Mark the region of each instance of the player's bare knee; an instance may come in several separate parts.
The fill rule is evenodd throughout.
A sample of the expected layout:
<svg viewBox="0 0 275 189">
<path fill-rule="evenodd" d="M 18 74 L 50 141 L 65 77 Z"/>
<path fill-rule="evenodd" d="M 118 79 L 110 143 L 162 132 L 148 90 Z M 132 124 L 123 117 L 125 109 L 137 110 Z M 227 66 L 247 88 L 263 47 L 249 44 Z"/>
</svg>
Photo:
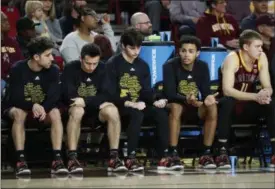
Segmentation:
<svg viewBox="0 0 275 189">
<path fill-rule="evenodd" d="M 102 114 L 107 121 L 118 121 L 119 117 L 119 113 L 117 107 L 113 105 L 110 105 L 106 107 L 101 111 L 103 111 L 102 113 L 104 114 Z"/>
<path fill-rule="evenodd" d="M 170 106 L 170 113 L 172 117 L 179 119 L 181 117 L 183 110 L 183 108 L 181 104 L 173 103 L 171 103 Z"/>
<path fill-rule="evenodd" d="M 10 115 L 12 119 L 16 122 L 24 123 L 26 119 L 27 115 L 27 114 L 24 110 L 17 108 L 12 108 L 10 111 Z"/>
<path fill-rule="evenodd" d="M 55 108 L 51 110 L 48 115 L 49 115 L 50 118 L 52 122 L 59 121 L 61 120 L 61 117 L 59 109 Z"/>
<path fill-rule="evenodd" d="M 79 120 L 77 121 L 81 120 L 84 114 L 85 113 L 84 108 L 80 107 L 72 107 L 72 109 L 71 107 L 69 111 L 70 117 L 74 120 Z"/>
</svg>

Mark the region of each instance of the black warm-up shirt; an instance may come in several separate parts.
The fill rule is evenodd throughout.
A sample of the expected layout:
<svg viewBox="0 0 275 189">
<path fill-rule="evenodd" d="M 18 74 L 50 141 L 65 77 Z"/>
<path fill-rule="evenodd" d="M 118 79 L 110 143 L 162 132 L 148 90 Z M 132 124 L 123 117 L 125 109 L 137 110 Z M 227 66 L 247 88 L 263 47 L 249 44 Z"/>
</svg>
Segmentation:
<svg viewBox="0 0 275 189">
<path fill-rule="evenodd" d="M 121 53 L 117 55 L 110 58 L 106 64 L 107 68 L 108 78 L 110 82 L 110 91 L 112 96 L 113 102 L 119 106 L 123 106 L 126 101 L 138 102 L 139 101 L 144 101 L 145 103 L 152 104 L 154 100 L 154 96 L 151 86 L 151 78 L 149 66 L 141 59 L 137 58 L 131 63 L 127 62 L 124 58 Z"/>
<path fill-rule="evenodd" d="M 78 60 L 73 61 L 65 66 L 61 79 L 62 83 L 62 94 L 65 105 L 69 105 L 73 103 L 72 99 L 78 97 L 83 98 L 87 107 L 93 107 L 98 109 L 101 104 L 109 100 L 108 91 L 108 86 L 109 88 L 108 82 L 106 78 L 106 74 L 105 65 L 101 64 L 98 65 L 94 72 L 90 73 L 85 72 L 81 67 L 81 62 Z"/>
<path fill-rule="evenodd" d="M 210 88 L 210 76 L 208 66 L 205 62 L 198 60 L 194 63 L 192 71 L 187 71 L 189 70 L 184 69 L 181 63 L 180 57 L 177 57 L 170 60 L 163 65 L 163 71 L 164 93 L 168 100 L 168 102 L 182 103 L 186 103 L 186 97 L 191 91 L 199 100 L 203 101 L 211 93 Z"/>
<path fill-rule="evenodd" d="M 16 63 L 11 70 L 9 81 L 9 85 L 8 92 L 9 96 L 8 101 L 8 107 L 16 107 L 26 111 L 31 111 L 34 104 L 36 103 L 42 105 L 47 113 L 57 106 L 58 101 L 60 97 L 60 89 L 59 70 L 57 66 L 53 65 L 48 69 L 42 69 L 41 71 L 37 72 L 31 70 L 28 65 L 28 60 L 24 60 Z"/>
</svg>

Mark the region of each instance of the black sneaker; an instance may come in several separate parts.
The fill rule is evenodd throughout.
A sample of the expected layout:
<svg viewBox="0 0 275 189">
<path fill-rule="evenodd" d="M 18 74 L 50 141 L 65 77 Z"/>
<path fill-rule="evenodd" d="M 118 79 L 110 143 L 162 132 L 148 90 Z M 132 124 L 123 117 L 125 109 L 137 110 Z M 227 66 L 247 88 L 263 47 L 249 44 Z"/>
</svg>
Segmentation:
<svg viewBox="0 0 275 189">
<path fill-rule="evenodd" d="M 81 166 L 80 162 L 75 158 L 71 159 L 68 161 L 68 169 L 69 173 L 74 174 L 82 174 L 83 172 L 83 168 Z"/>
<path fill-rule="evenodd" d="M 172 156 L 171 161 L 171 165 L 169 169 L 170 170 L 172 171 L 181 170 L 184 168 L 184 165 L 181 161 L 179 156 L 177 154 L 176 156 Z"/>
<path fill-rule="evenodd" d="M 28 169 L 27 163 L 24 161 L 18 161 L 16 164 L 16 175 L 30 175 L 31 173 L 30 169 Z"/>
<path fill-rule="evenodd" d="M 124 164 L 123 160 L 122 162 L 118 157 L 116 158 L 111 158 L 108 163 L 108 169 L 107 169 L 108 171 L 119 172 L 126 171 L 128 170 Z"/>
<path fill-rule="evenodd" d="M 213 159 L 210 155 L 203 155 L 205 156 L 201 156 L 199 160 L 199 166 L 200 168 L 209 169 L 215 169 L 217 167 Z"/>
<path fill-rule="evenodd" d="M 51 175 L 52 174 L 68 174 L 68 171 L 65 166 L 62 160 L 56 160 L 52 161 Z"/>
<path fill-rule="evenodd" d="M 128 158 L 125 163 L 126 167 L 129 171 L 142 171 L 144 170 L 144 166 L 142 166 L 136 158 Z"/>
<path fill-rule="evenodd" d="M 227 154 L 223 154 L 221 155 L 216 157 L 215 161 L 218 168 L 223 169 L 231 169 L 231 166 L 229 158 Z"/>
</svg>

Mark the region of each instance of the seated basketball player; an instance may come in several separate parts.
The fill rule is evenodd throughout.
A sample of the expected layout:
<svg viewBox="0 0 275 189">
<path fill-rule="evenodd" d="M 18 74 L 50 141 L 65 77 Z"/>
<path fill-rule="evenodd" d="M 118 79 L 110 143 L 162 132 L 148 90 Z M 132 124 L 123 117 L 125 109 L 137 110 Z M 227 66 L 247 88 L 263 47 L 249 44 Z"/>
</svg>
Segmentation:
<svg viewBox="0 0 275 189">
<path fill-rule="evenodd" d="M 224 168 L 230 168 L 230 161 L 228 157 L 228 151 L 227 153 L 228 144 L 227 144 L 230 132 L 230 128 L 233 118 L 241 117 L 243 121 L 249 121 L 255 124 L 261 115 L 266 118 L 274 156 L 273 154 L 271 164 L 274 168 L 275 162 L 275 112 L 274 99 L 272 102 L 271 98 L 273 91 L 271 85 L 268 64 L 267 58 L 262 49 L 263 42 L 260 34 L 251 30 L 245 30 L 240 36 L 240 51 L 232 52 L 226 57 L 221 69 L 222 73 L 222 87 L 223 97 L 219 102 L 219 110 L 218 108 L 219 115 L 218 119 L 219 133 L 218 131 L 219 151 L 220 155 L 216 159 L 217 166 Z M 253 87 L 259 79 L 262 88 L 258 93 Z M 236 116 L 235 107 L 237 105 L 237 112 L 239 116 Z"/>
<path fill-rule="evenodd" d="M 128 118 L 129 122 L 128 128 L 128 158 L 125 160 L 127 168 L 132 171 L 141 171 L 145 169 L 136 158 L 136 150 L 138 146 L 141 125 L 146 117 L 153 121 L 156 125 L 160 160 L 158 168 L 161 169 L 171 169 L 175 168 L 171 163 L 167 155 L 168 149 L 168 114 L 164 108 L 166 105 L 166 100 L 162 98 L 155 100 L 151 86 L 151 80 L 149 66 L 142 60 L 138 57 L 143 38 L 141 34 L 133 28 L 129 28 L 121 35 L 122 53 L 114 56 L 106 63 L 108 71 L 108 77 L 111 82 L 113 101 L 119 108 L 120 115 L 124 118 Z"/>
<path fill-rule="evenodd" d="M 17 155 L 16 172 L 17 175 L 26 174 L 30 174 L 31 172 L 28 168 L 25 158 L 24 150 L 25 138 L 25 127 L 24 123 L 26 120 L 28 113 L 31 113 L 34 118 L 41 122 L 51 122 L 51 136 L 53 152 L 54 156 L 53 157 L 51 173 L 67 173 L 68 171 L 64 165 L 61 157 L 61 153 L 63 130 L 60 113 L 56 106 L 60 96 L 59 71 L 57 67 L 52 64 L 53 58 L 52 53 L 52 49 L 54 46 L 53 42 L 46 38 L 38 37 L 40 38 L 34 38 L 28 45 L 28 50 L 30 54 L 30 58 L 19 62 L 12 68 L 10 76 L 9 98 L 8 103 L 9 108 L 5 111 L 13 121 L 12 130 L 12 135 Z"/>
<path fill-rule="evenodd" d="M 117 108 L 112 103 L 108 102 L 108 96 L 107 89 L 108 85 L 105 80 L 105 70 L 103 64 L 99 64 L 101 52 L 97 45 L 89 43 L 89 44 L 84 45 L 81 51 L 81 55 L 80 60 L 73 61 L 66 66 L 62 76 L 62 90 L 65 104 L 69 106 L 69 119 L 67 124 L 68 146 L 69 150 L 68 155 L 68 169 L 70 173 L 82 173 L 83 169 L 77 159 L 77 146 L 80 134 L 80 127 L 83 116 L 88 117 L 97 118 L 102 122 L 107 122 L 108 128 L 108 133 L 110 149 L 110 159 L 108 169 L 108 171 L 118 171 L 127 170 L 122 161 L 118 157 L 118 152 L 120 132 L 121 127 L 120 120 Z"/>
<path fill-rule="evenodd" d="M 180 42 L 179 57 L 176 57 L 170 60 L 163 66 L 164 86 L 164 92 L 168 99 L 168 107 L 170 110 L 169 118 L 170 136 L 170 150 L 173 156 L 179 159 L 177 150 L 178 140 L 180 132 L 181 122 L 181 117 L 198 122 L 199 118 L 204 120 L 204 151 L 199 161 L 200 168 L 217 168 L 212 157 L 212 151 L 211 149 L 215 134 L 217 122 L 217 104 L 215 97 L 218 94 L 211 95 L 210 88 L 210 78 L 208 66 L 207 64 L 197 59 L 200 50 L 201 44 L 198 38 L 191 36 L 183 36 Z M 179 165 L 180 161 L 178 161 Z"/>
</svg>

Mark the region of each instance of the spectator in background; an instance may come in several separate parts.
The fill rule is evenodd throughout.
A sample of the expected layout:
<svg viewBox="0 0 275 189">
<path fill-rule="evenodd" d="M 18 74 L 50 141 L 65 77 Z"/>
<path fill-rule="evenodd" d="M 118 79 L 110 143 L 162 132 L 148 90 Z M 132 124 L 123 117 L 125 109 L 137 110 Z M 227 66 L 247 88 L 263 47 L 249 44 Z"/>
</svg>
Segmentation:
<svg viewBox="0 0 275 189">
<path fill-rule="evenodd" d="M 62 37 L 62 32 L 59 21 L 56 19 L 56 15 L 55 2 L 54 0 L 40 0 L 43 4 L 43 19 L 45 22 L 48 28 L 49 33 L 51 38 L 55 43 L 60 44 L 61 44 L 63 38 Z"/>
<path fill-rule="evenodd" d="M 22 53 L 25 58 L 29 58 L 29 52 L 27 46 L 28 42 L 33 38 L 36 36 L 35 29 L 36 24 L 30 19 L 27 17 L 23 17 L 19 19 L 16 24 L 17 34 L 17 42 L 18 42 Z"/>
<path fill-rule="evenodd" d="M 152 35 L 153 31 L 153 29 L 151 21 L 147 14 L 146 14 L 142 12 L 137 12 L 132 15 L 130 20 L 131 26 L 140 32 L 143 36 L 145 41 L 147 40 L 150 35 Z M 116 54 L 119 54 L 121 51 L 122 47 L 120 41 L 117 47 Z"/>
<path fill-rule="evenodd" d="M 271 64 L 272 59 L 275 54 L 275 18 L 270 15 L 261 15 L 256 19 L 256 23 L 257 31 L 262 35 L 263 41 L 263 50 L 267 56 L 269 64 L 270 62 Z"/>
<path fill-rule="evenodd" d="M 66 0 L 65 2 L 63 15 L 65 15 L 59 19 L 60 24 L 62 32 L 63 39 L 70 33 L 75 30 L 75 24 L 79 14 L 77 10 L 81 7 L 83 7 L 87 5 L 87 4 L 86 0 Z"/>
<path fill-rule="evenodd" d="M 101 53 L 100 60 L 103 64 L 104 63 L 112 56 L 113 56 L 114 52 L 111 45 L 110 41 L 106 36 L 99 34 L 100 35 L 96 35 L 94 39 L 94 43 L 98 45 L 101 50 Z"/>
<path fill-rule="evenodd" d="M 132 26 L 137 29 L 137 30 L 141 32 L 141 34 L 145 37 L 147 37 L 151 35 L 153 31 L 152 26 L 153 28 L 151 21 L 148 16 L 147 14 L 140 12 L 136 12 L 138 13 L 133 14 L 130 20 Z"/>
<path fill-rule="evenodd" d="M 11 68 L 14 63 L 18 61 L 23 59 L 23 57 L 20 50 L 18 42 L 14 39 L 8 36 L 8 33 L 10 29 L 10 25 L 7 17 L 2 11 L 1 14 L 1 80 L 6 80 Z"/>
<path fill-rule="evenodd" d="M 254 9 L 253 13 L 246 17 L 241 21 L 240 28 L 242 31 L 247 29 L 251 29 L 255 31 L 257 30 L 256 25 L 256 20 L 260 15 L 267 14 L 268 12 L 268 0 L 252 0 L 252 2 Z"/>
<path fill-rule="evenodd" d="M 180 36 L 185 35 L 195 35 L 196 31 L 196 24 L 198 20 L 203 14 L 206 9 L 206 7 L 205 2 L 201 1 L 202 0 L 185 1 L 171 0 L 171 3 L 169 7 L 170 17 L 172 22 L 180 25 L 179 30 L 179 32 Z"/>
<path fill-rule="evenodd" d="M 239 27 L 237 22 L 233 17 L 232 15 L 226 14 L 226 6 L 227 4 L 225 0 L 206 0 L 206 4 L 209 9 L 205 12 L 203 16 L 199 18 L 199 19 L 196 26 L 196 33 L 197 37 L 201 39 L 202 45 L 203 46 L 210 46 L 211 44 L 211 37 L 215 37 L 219 38 L 219 43 L 223 46 L 230 49 L 234 49 L 239 48 L 239 43 L 238 39 L 239 33 Z"/>
<path fill-rule="evenodd" d="M 239 1 L 235 0 L 227 0 L 227 13 L 232 15 L 236 20 L 239 24 L 243 19 L 244 18 L 250 14 L 250 4 L 251 0 L 241 0 Z"/>
<path fill-rule="evenodd" d="M 81 50 L 84 45 L 88 43 L 92 43 L 94 42 L 94 38 L 97 34 L 98 33 L 92 31 L 98 28 L 98 23 L 100 20 L 97 15 L 96 12 L 88 7 L 82 7 L 84 8 L 80 8 L 78 18 L 76 23 L 77 27 L 76 31 L 72 32 L 65 37 L 61 46 L 60 49 L 61 54 L 66 64 L 67 63 L 79 59 Z M 109 38 L 111 42 L 112 46 L 112 48 L 115 48 L 114 41 L 114 33 L 111 27 L 110 22 L 110 18 L 106 13 L 101 20 L 102 24 L 103 22 L 102 28 L 105 36 Z"/>
<path fill-rule="evenodd" d="M 46 24 L 44 20 L 42 20 L 43 14 L 43 3 L 39 1 L 30 1 L 30 0 L 26 2 L 25 7 L 26 16 L 32 20 L 33 20 L 34 23 L 38 23 L 40 25 L 36 25 L 35 30 L 36 30 L 36 34 L 37 36 L 46 37 L 50 37 L 50 36 L 47 25 Z"/>
<path fill-rule="evenodd" d="M 148 15 L 148 16 L 152 22 L 152 27 L 153 33 L 158 33 L 160 31 L 161 23 L 161 14 L 164 9 L 168 9 L 170 2 L 170 0 L 146 0 L 145 5 L 145 11 Z"/>
</svg>

